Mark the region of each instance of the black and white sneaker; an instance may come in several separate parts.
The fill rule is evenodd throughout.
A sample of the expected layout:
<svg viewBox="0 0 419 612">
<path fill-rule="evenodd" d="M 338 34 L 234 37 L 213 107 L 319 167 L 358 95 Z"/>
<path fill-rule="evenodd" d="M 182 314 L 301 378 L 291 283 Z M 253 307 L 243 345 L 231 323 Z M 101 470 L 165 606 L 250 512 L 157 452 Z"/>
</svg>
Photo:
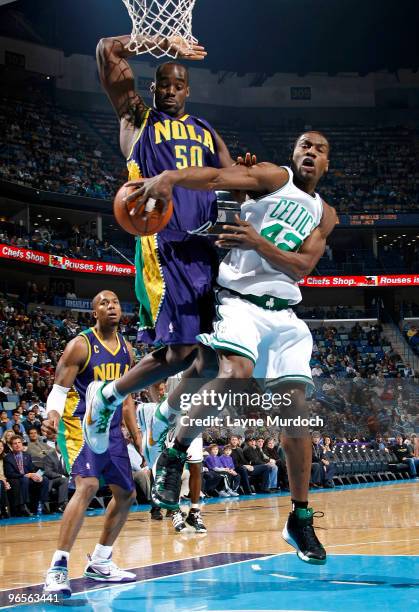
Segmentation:
<svg viewBox="0 0 419 612">
<path fill-rule="evenodd" d="M 186 519 L 186 524 L 194 528 L 196 532 L 201 533 L 206 533 L 207 531 L 202 519 L 201 513 L 199 509 L 191 509 Z"/>
<path fill-rule="evenodd" d="M 176 532 L 181 532 L 185 530 L 187 530 L 187 526 L 185 523 L 183 514 L 180 509 L 172 513 L 171 517 L 173 526 Z"/>
<path fill-rule="evenodd" d="M 186 453 L 173 448 L 165 448 L 159 456 L 155 465 L 155 475 L 151 495 L 154 504 L 160 507 L 170 510 L 177 510 L 179 507 L 179 502 L 181 486 L 181 479 L 183 470 L 187 457 Z"/>
<path fill-rule="evenodd" d="M 282 532 L 282 536 L 286 542 L 295 548 L 299 558 L 305 562 L 312 564 L 326 564 L 326 551 L 316 536 L 313 525 L 313 517 L 324 517 L 324 513 L 320 512 L 314 513 L 312 508 L 297 508 L 290 513 L 286 524 Z"/>
</svg>

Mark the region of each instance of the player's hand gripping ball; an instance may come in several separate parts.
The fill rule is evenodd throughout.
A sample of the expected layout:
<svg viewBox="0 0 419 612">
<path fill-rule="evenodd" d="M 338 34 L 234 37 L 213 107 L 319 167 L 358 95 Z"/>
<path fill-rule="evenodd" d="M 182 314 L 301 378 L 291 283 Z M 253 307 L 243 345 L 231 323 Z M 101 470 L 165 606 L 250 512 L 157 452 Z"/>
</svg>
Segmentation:
<svg viewBox="0 0 419 612">
<path fill-rule="evenodd" d="M 124 230 L 133 235 L 140 236 L 145 236 L 152 235 L 161 231 L 168 224 L 173 212 L 173 204 L 172 200 L 165 202 L 162 200 L 150 198 L 138 206 L 138 200 L 126 201 L 124 199 L 139 187 L 137 186 L 124 184 L 118 191 L 114 199 L 113 209 L 115 218 L 118 223 Z M 131 211 L 135 211 L 134 215 Z"/>
</svg>

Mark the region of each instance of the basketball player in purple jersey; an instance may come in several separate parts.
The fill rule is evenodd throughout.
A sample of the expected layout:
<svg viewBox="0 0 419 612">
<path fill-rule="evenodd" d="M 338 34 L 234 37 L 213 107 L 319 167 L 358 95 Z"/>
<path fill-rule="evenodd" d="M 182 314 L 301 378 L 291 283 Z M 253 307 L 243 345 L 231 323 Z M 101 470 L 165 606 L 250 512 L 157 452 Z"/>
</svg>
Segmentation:
<svg viewBox="0 0 419 612">
<path fill-rule="evenodd" d="M 196 355 L 196 335 L 210 330 L 214 313 L 213 286 L 218 270 L 218 258 L 212 242 L 204 234 L 217 218 L 217 204 L 215 191 L 191 191 L 180 187 L 173 190 L 174 213 L 166 228 L 156 235 L 136 238 L 136 294 L 140 304 L 138 340 L 159 348 L 145 357 L 103 398 L 105 403 L 126 395 L 132 389 L 141 389 L 184 370 L 191 365 Z M 127 160 L 130 180 L 155 176 L 166 170 L 174 170 L 189 167 L 230 167 L 234 163 L 223 140 L 205 120 L 187 114 L 185 110 L 186 99 L 189 95 L 189 78 L 187 68 L 175 61 L 166 62 L 157 68 L 151 90 L 153 94 L 153 107 L 149 109 L 135 89 L 134 75 L 126 59 L 136 54 L 128 50 L 130 36 L 120 36 L 100 40 L 97 50 L 97 59 L 101 81 L 120 120 L 120 140 L 121 150 Z M 178 52 L 178 57 L 193 60 L 203 60 L 207 54 L 202 46 L 194 45 L 190 49 L 178 38 L 170 40 L 171 48 Z M 163 427 L 167 423 L 165 415 L 144 409 L 141 421 L 147 433 L 143 440 L 151 446 L 156 445 L 157 439 L 153 440 L 152 425 L 155 415 Z M 148 49 L 144 39 L 142 51 Z M 246 163 L 251 163 L 248 155 Z"/>
<path fill-rule="evenodd" d="M 57 548 L 48 571 L 44 588 L 46 594 L 70 597 L 71 591 L 68 575 L 68 563 L 69 555 L 83 522 L 85 511 L 99 487 L 99 479 L 103 478 L 110 488 L 113 496 L 107 508 L 101 536 L 93 554 L 86 567 L 84 575 L 97 581 L 116 582 L 129 582 L 136 579 L 135 574 L 120 569 L 112 561 L 112 547 L 126 520 L 130 507 L 135 499 L 135 491 L 129 458 L 121 427 L 123 416 L 137 447 L 140 448 L 141 439 L 133 413 L 132 398 L 118 406 L 112 417 L 97 423 L 97 427 L 106 429 L 109 436 L 109 449 L 99 454 L 92 451 L 86 444 L 84 433 L 86 418 L 86 389 L 92 380 L 110 381 L 123 375 L 133 363 L 132 348 L 117 331 L 121 315 L 120 303 L 114 292 L 105 290 L 99 293 L 93 300 L 93 315 L 96 319 L 95 326 L 82 332 L 67 345 L 57 366 L 54 385 L 47 401 L 47 418 L 43 424 L 43 432 L 50 437 L 58 436 L 58 444 L 76 490 L 63 514 Z"/>
</svg>

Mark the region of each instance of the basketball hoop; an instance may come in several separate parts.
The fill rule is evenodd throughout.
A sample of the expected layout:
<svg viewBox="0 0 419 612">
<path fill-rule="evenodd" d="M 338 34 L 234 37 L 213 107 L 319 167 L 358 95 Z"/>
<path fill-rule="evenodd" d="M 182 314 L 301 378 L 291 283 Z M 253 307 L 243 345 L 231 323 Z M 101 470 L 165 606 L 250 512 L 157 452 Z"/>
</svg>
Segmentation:
<svg viewBox="0 0 419 612">
<path fill-rule="evenodd" d="M 178 52 L 170 44 L 170 39 L 181 39 L 186 46 L 191 46 L 198 41 L 192 36 L 192 13 L 196 0 L 122 0 L 127 9 L 133 24 L 129 49 L 139 54 L 144 53 L 150 53 L 156 57 L 167 55 L 176 59 Z M 166 45 L 169 39 L 169 46 Z M 147 48 L 143 48 L 145 43 Z"/>
</svg>

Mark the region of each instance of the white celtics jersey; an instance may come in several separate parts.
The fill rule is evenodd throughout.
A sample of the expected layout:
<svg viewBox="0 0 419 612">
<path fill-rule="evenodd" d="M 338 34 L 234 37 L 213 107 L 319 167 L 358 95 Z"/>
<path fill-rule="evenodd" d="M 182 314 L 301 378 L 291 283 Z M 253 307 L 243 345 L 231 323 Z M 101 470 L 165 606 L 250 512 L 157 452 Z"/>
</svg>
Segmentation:
<svg viewBox="0 0 419 612">
<path fill-rule="evenodd" d="M 312 196 L 299 189 L 293 182 L 293 172 L 289 167 L 285 167 L 289 175 L 289 181 L 277 191 L 255 200 L 248 200 L 241 206 L 241 218 L 253 225 L 256 231 L 284 251 L 298 251 L 302 243 L 319 224 L 323 213 L 323 205 L 321 197 L 316 193 Z M 233 248 L 219 266 L 218 284 L 242 294 L 251 294 L 255 296 L 272 296 L 287 300 L 291 306 L 301 301 L 301 294 L 298 284 L 290 277 L 271 266 L 267 261 L 254 251 Z"/>
</svg>

